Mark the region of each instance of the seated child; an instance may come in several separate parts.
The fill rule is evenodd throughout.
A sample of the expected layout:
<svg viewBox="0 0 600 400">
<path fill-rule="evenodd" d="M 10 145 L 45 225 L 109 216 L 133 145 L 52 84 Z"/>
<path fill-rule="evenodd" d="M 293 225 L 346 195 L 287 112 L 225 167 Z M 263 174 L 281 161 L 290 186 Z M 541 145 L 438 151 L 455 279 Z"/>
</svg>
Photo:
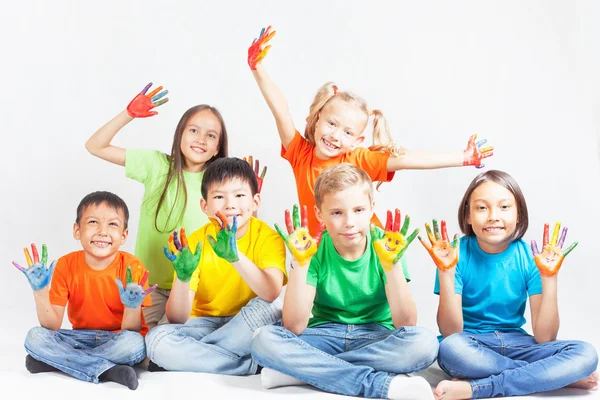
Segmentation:
<svg viewBox="0 0 600 400">
<path fill-rule="evenodd" d="M 506 172 L 491 170 L 478 175 L 467 189 L 459 206 L 459 226 L 465 235 L 450 242 L 443 220 L 441 230 L 434 219 L 434 232 L 426 225 L 431 246 L 422 240 L 437 266 L 434 292 L 439 295 L 438 324 L 444 338 L 440 345 L 438 365 L 454 379 L 441 381 L 434 392 L 436 398 L 447 400 L 509 396 L 518 396 L 553 390 L 567 386 L 589 389 L 596 387 L 599 379 L 597 368 L 598 356 L 594 347 L 587 342 L 557 340 L 559 321 L 557 294 L 558 286 L 558 272 L 564 259 L 577 243 L 562 249 L 568 229 L 564 228 L 559 240 L 559 223 L 555 228 L 552 240 L 548 239 L 548 225 L 545 226 L 542 253 L 534 240 L 530 246 L 522 239 L 528 228 L 528 211 L 524 195 L 515 180 Z M 533 336 L 523 330 L 527 298 L 530 303 Z"/>
<path fill-rule="evenodd" d="M 407 237 L 409 217 L 400 231 L 400 215 L 397 209 L 394 221 L 389 213 L 385 232 L 374 225 L 369 228 L 374 206 L 372 182 L 365 171 L 346 163 L 326 168 L 317 179 L 315 187 L 316 215 L 326 228 L 317 250 L 317 240 L 308 233 L 306 207 L 302 213 L 302 226 L 295 206 L 293 227 L 288 211 L 286 215 L 287 235 L 278 229 L 295 259 L 291 270 L 283 308 L 283 326 L 268 326 L 258 330 L 252 342 L 252 355 L 261 366 L 263 386 L 267 388 L 305 382 L 326 391 L 345 395 L 397 399 L 433 399 L 431 387 L 423 377 L 409 377 L 405 374 L 425 369 L 436 360 L 438 343 L 432 331 L 416 326 L 417 310 L 407 283 L 409 276 L 400 261 L 408 246 L 417 235 L 418 229 Z"/>
<path fill-rule="evenodd" d="M 80 241 L 83 249 L 66 255 L 55 261 L 47 268 L 47 248 L 43 245 L 41 262 L 35 245 L 32 245 L 33 261 L 26 248 L 25 253 L 29 269 L 12 263 L 26 275 L 33 290 L 38 318 L 41 326 L 29 330 L 25 342 L 26 356 L 26 368 L 32 373 L 55 371 L 60 370 L 78 379 L 91 382 L 113 381 L 135 390 L 138 385 L 138 379 L 132 366 L 142 361 L 146 355 L 143 336 L 148 331 L 143 319 L 141 308 L 150 304 L 150 298 L 145 296 L 156 288 L 147 288 L 147 272 L 138 259 L 132 255 L 118 250 L 126 241 L 128 234 L 128 209 L 124 201 L 114 193 L 98 191 L 85 196 L 79 204 L 73 231 L 74 238 Z M 74 330 L 60 329 L 67 304 L 69 320 Z"/>
<path fill-rule="evenodd" d="M 166 315 L 171 324 L 159 326 L 151 330 L 146 339 L 150 371 L 187 371 L 234 375 L 256 374 L 258 366 L 249 353 L 253 332 L 259 327 L 277 322 L 281 317 L 281 301 L 278 297 L 286 279 L 284 242 L 274 230 L 252 215 L 260 203 L 256 176 L 248 162 L 235 158 L 221 158 L 211 163 L 204 173 L 201 189 L 201 208 L 212 220 L 187 238 L 184 230 L 172 235 L 164 252 L 173 263 L 175 277 L 171 293 L 166 306 Z"/>
</svg>

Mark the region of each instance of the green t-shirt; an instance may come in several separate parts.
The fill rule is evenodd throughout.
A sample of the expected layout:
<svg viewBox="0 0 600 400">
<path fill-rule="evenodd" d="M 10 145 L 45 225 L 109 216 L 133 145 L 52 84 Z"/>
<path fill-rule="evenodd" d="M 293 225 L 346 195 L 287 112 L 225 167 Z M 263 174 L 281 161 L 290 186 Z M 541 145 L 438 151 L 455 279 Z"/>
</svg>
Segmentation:
<svg viewBox="0 0 600 400">
<path fill-rule="evenodd" d="M 312 258 L 307 275 L 306 283 L 316 287 L 316 293 L 312 311 L 313 316 L 309 321 L 308 327 L 312 327 L 329 322 L 348 324 L 358 324 L 377 323 L 389 329 L 395 329 L 392 321 L 390 309 L 385 291 L 386 277 L 383 269 L 372 245 L 370 235 L 367 235 L 367 245 L 365 253 L 356 261 L 347 261 L 338 254 L 327 231 L 325 231 L 317 252 Z M 401 261 L 405 278 L 410 281 L 404 256 Z"/>
<path fill-rule="evenodd" d="M 174 277 L 172 264 L 166 257 L 163 250 L 172 231 L 165 231 L 169 229 L 178 229 L 184 226 L 187 234 L 191 234 L 209 221 L 200 206 L 201 192 L 201 187 L 203 172 L 196 173 L 184 172 L 184 176 L 187 192 L 187 206 L 181 218 L 184 201 L 182 192 L 179 197 L 171 215 L 171 219 L 167 220 L 174 203 L 177 192 L 177 179 L 172 179 L 158 217 L 158 228 L 164 232 L 158 231 L 155 226 L 155 213 L 165 182 L 168 171 L 169 163 L 167 155 L 154 150 L 132 149 L 126 149 L 126 176 L 144 184 L 145 189 L 140 214 L 135 250 L 135 254 L 142 262 L 149 272 L 149 284 L 156 284 L 163 289 L 171 289 Z"/>
</svg>

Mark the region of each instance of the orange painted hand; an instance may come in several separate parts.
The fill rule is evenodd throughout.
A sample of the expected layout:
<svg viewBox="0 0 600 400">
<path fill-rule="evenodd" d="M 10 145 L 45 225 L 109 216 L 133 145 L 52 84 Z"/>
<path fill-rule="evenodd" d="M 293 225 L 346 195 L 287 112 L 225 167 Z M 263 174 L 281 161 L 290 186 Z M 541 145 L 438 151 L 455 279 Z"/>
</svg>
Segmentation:
<svg viewBox="0 0 600 400">
<path fill-rule="evenodd" d="M 253 169 L 258 183 L 258 193 L 260 193 L 262 188 L 263 183 L 267 170 L 267 166 L 263 166 L 263 171 L 259 174 L 259 159 L 253 160 L 253 156 L 251 154 L 248 158 L 244 157 L 243 160 L 248 162 Z M 253 163 L 254 160 L 254 164 Z"/>
<path fill-rule="evenodd" d="M 248 50 L 248 64 L 252 70 L 256 70 L 256 67 L 262 60 L 266 55 L 268 51 L 271 47 L 271 45 L 265 46 L 266 43 L 275 35 L 276 31 L 271 31 L 271 25 L 266 30 L 263 27 L 257 40 L 256 37 Z"/>
<path fill-rule="evenodd" d="M 435 264 L 440 271 L 446 271 L 455 267 L 458 261 L 459 253 L 459 246 L 460 240 L 458 234 L 455 234 L 452 242 L 449 242 L 446 226 L 446 220 L 441 220 L 441 236 L 437 219 L 433 219 L 433 224 L 435 235 L 432 232 L 431 226 L 427 222 L 425 225 L 426 231 L 431 245 L 427 244 L 420 236 L 418 238 L 429 253 Z"/>
<path fill-rule="evenodd" d="M 319 231 L 313 239 L 308 230 L 308 219 L 306 206 L 302 207 L 301 217 L 302 223 L 300 223 L 300 218 L 298 205 L 294 205 L 293 210 L 293 224 L 289 209 L 285 210 L 285 218 L 288 234 L 285 234 L 279 226 L 275 223 L 275 228 L 284 241 L 291 253 L 301 267 L 306 266 L 310 261 L 312 256 L 317 252 L 317 248 L 321 238 L 323 225 L 320 227 Z"/>
<path fill-rule="evenodd" d="M 399 209 L 395 209 L 395 217 L 392 219 L 392 212 L 388 209 L 385 231 L 371 223 L 371 235 L 375 251 L 379 258 L 381 264 L 385 271 L 390 272 L 394 266 L 401 258 L 408 247 L 419 233 L 419 228 L 415 229 L 408 238 L 406 235 L 410 222 L 410 218 L 407 214 L 401 229 L 399 230 L 401 218 Z"/>
<path fill-rule="evenodd" d="M 467 148 L 463 151 L 464 157 L 463 165 L 466 166 L 472 165 L 477 167 L 475 168 L 483 168 L 482 160 L 493 155 L 494 148 L 492 146 L 480 147 L 488 141 L 485 139 L 476 142 L 477 136 L 476 134 L 470 137 L 468 143 Z"/>
<path fill-rule="evenodd" d="M 167 102 L 168 98 L 161 99 L 169 92 L 166 90 L 161 91 L 164 87 L 159 86 L 150 93 L 146 94 L 149 89 L 152 85 L 152 83 L 148 83 L 142 90 L 129 104 L 127 107 L 127 111 L 130 116 L 134 118 L 143 118 L 153 116 L 159 113 L 152 110 L 152 109 L 161 105 Z"/>
<path fill-rule="evenodd" d="M 559 240 L 558 235 L 560 228 L 560 222 L 556 222 L 551 242 L 548 241 L 549 231 L 549 225 L 547 222 L 544 226 L 543 243 L 543 248 L 540 254 L 536 241 L 532 239 L 531 244 L 532 251 L 536 265 L 539 270 L 541 275 L 545 277 L 551 277 L 557 274 L 565 257 L 578 245 L 578 241 L 573 243 L 565 250 L 562 250 L 568 229 L 568 228 L 564 226 Z"/>
</svg>

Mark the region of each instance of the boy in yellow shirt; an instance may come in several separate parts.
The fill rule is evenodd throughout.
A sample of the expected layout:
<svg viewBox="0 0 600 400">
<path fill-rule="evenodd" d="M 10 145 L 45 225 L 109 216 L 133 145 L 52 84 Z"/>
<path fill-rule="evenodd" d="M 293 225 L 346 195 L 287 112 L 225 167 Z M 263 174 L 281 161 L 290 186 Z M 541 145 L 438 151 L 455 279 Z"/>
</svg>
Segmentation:
<svg viewBox="0 0 600 400">
<path fill-rule="evenodd" d="M 272 228 L 252 215 L 261 202 L 255 173 L 247 162 L 236 158 L 223 158 L 213 162 L 204 173 L 201 190 L 202 194 L 201 208 L 212 220 L 187 238 L 183 229 L 171 236 L 164 252 L 173 263 L 175 275 L 172 291 L 166 306 L 166 315 L 171 324 L 159 326 L 151 330 L 146 337 L 147 352 L 150 359 L 149 371 L 190 371 L 233 375 L 248 375 L 257 373 L 258 364 L 250 356 L 250 344 L 254 330 L 261 326 L 273 324 L 281 318 L 282 300 L 278 298 L 286 279 L 284 242 Z"/>
</svg>

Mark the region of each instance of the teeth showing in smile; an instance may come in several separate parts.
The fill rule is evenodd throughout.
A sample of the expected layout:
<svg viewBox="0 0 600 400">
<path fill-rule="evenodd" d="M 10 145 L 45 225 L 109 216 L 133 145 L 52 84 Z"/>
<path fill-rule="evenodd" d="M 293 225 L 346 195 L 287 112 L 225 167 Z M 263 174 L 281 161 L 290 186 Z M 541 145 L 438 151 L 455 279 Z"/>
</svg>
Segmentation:
<svg viewBox="0 0 600 400">
<path fill-rule="evenodd" d="M 324 139 L 322 139 L 322 141 L 325 145 L 328 149 L 336 150 L 340 148 L 334 145 L 330 142 Z"/>
<path fill-rule="evenodd" d="M 92 241 L 91 243 L 96 246 L 99 247 L 103 248 L 107 247 L 111 245 L 111 243 L 107 242 Z"/>
<path fill-rule="evenodd" d="M 196 146 L 192 146 L 191 149 L 196 152 L 201 154 L 207 152 L 201 148 Z"/>
<path fill-rule="evenodd" d="M 484 231 L 489 232 L 498 232 L 504 230 L 504 228 L 500 227 L 491 227 L 487 228 L 484 228 Z"/>
</svg>

